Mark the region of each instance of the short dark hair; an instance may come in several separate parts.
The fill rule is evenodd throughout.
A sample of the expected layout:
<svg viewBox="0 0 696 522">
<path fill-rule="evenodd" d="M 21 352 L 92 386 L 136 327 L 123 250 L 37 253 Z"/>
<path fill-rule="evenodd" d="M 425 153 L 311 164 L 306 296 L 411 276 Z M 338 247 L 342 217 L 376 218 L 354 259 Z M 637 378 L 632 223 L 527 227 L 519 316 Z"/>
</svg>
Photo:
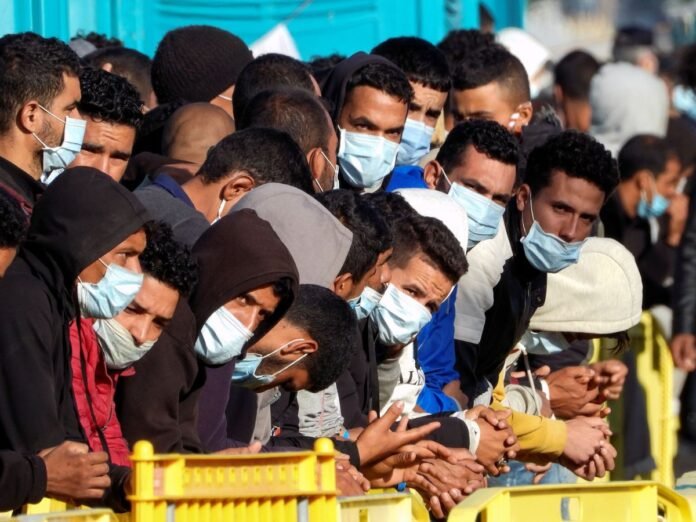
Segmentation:
<svg viewBox="0 0 696 522">
<path fill-rule="evenodd" d="M 371 87 L 385 93 L 391 97 L 398 99 L 408 105 L 412 100 L 414 93 L 406 75 L 401 70 L 394 66 L 379 62 L 368 64 L 354 72 L 347 83 L 345 91 L 345 99 L 346 101 L 354 88 L 364 86 Z"/>
<path fill-rule="evenodd" d="M 496 122 L 485 120 L 467 120 L 454 127 L 447 137 L 435 158 L 446 172 L 450 171 L 460 164 L 468 147 L 472 146 L 480 153 L 484 154 L 491 159 L 498 161 L 507 165 L 517 165 L 519 157 L 519 147 L 517 139 L 504 127 Z"/>
<path fill-rule="evenodd" d="M 478 50 L 491 45 L 496 45 L 493 33 L 486 33 L 476 29 L 457 29 L 449 32 L 437 46 L 445 55 L 450 65 L 450 69 L 454 69 L 457 63 Z"/>
<path fill-rule="evenodd" d="M 600 64 L 592 55 L 585 51 L 581 50 L 574 50 L 564 56 L 555 66 L 554 70 L 555 84 L 561 88 L 565 97 L 575 100 L 588 100 L 589 98 L 591 80 L 600 68 Z"/>
<path fill-rule="evenodd" d="M 244 171 L 253 177 L 257 185 L 273 182 L 293 186 L 309 194 L 313 194 L 311 173 L 304 154 L 297 144 L 285 132 L 266 128 L 249 128 L 234 133 L 221 140 L 209 153 L 198 174 L 207 183 L 213 183 L 237 171 Z"/>
<path fill-rule="evenodd" d="M 462 58 L 452 70 L 452 81 L 454 90 L 469 90 L 496 82 L 510 95 L 510 99 L 519 104 L 530 100 L 530 88 L 528 76 L 520 60 L 501 45 L 496 44 L 484 47 Z"/>
<path fill-rule="evenodd" d="M 174 239 L 171 226 L 164 222 L 158 221 L 146 222 L 145 229 L 147 240 L 146 248 L 139 257 L 143 272 L 179 292 L 182 297 L 188 297 L 198 280 L 198 269 L 197 264 L 188 247 Z"/>
<path fill-rule="evenodd" d="M 447 60 L 442 51 L 427 41 L 416 37 L 399 37 L 388 39 L 374 48 L 371 53 L 388 59 L 403 71 L 410 81 L 441 92 L 448 92 L 451 86 L 450 72 Z"/>
<path fill-rule="evenodd" d="M 347 302 L 326 288 L 316 285 L 301 284 L 295 299 L 283 319 L 295 327 L 305 330 L 318 345 L 317 351 L 311 354 L 298 364 L 308 372 L 310 380 L 309 392 L 321 391 L 334 383 L 348 366 L 359 344 L 359 333 L 357 319 Z"/>
<path fill-rule="evenodd" d="M 28 228 L 29 219 L 23 210 L 18 200 L 4 190 L 0 188 L 0 248 L 16 248 L 25 239 Z"/>
<path fill-rule="evenodd" d="M 625 143 L 619 152 L 617 157 L 618 165 L 621 181 L 625 181 L 630 179 L 638 172 L 642 170 L 648 170 L 656 177 L 664 172 L 670 153 L 670 149 L 666 140 L 657 136 L 644 134 L 634 136 Z"/>
<path fill-rule="evenodd" d="M 362 199 L 374 207 L 384 219 L 389 227 L 398 220 L 404 218 L 414 216 L 418 214 L 402 195 L 395 192 L 378 191 L 373 193 L 366 193 L 362 195 Z M 385 251 L 392 246 L 391 243 L 380 251 Z"/>
<path fill-rule="evenodd" d="M 352 243 L 344 263 L 338 274 L 351 274 L 355 282 L 362 279 L 375 264 L 380 253 L 385 250 L 384 243 L 386 238 L 391 238 L 389 227 L 384 219 L 374 206 L 364 201 L 358 193 L 348 190 L 335 190 L 327 192 L 316 194 L 316 199 L 321 203 L 347 228 L 353 233 Z"/>
<path fill-rule="evenodd" d="M 276 129 L 286 132 L 300 147 L 306 155 L 313 148 L 319 147 L 328 153 L 328 137 L 332 128 L 332 123 L 327 111 L 319 99 L 313 94 L 305 90 L 293 88 L 283 88 L 272 90 L 264 91 L 255 96 L 248 104 L 241 119 L 236 120 L 237 130 L 253 127 L 263 127 Z"/>
<path fill-rule="evenodd" d="M 285 55 L 271 53 L 260 56 L 249 63 L 241 70 L 236 83 L 232 102 L 235 119 L 242 118 L 247 106 L 254 96 L 265 90 L 281 87 L 292 87 L 314 92 L 314 84 L 311 77 L 311 71 L 304 63 Z"/>
<path fill-rule="evenodd" d="M 443 222 L 437 219 L 420 215 L 415 215 L 396 221 L 392 226 L 394 249 L 390 263 L 396 266 L 403 267 L 415 256 L 421 254 L 425 256 L 430 264 L 440 271 L 454 284 L 468 271 L 468 264 L 465 253 L 456 237 L 446 226 Z"/>
<path fill-rule="evenodd" d="M 142 123 L 143 117 L 141 110 L 142 102 L 135 88 L 123 77 L 102 70 L 85 67 L 80 73 L 80 83 L 82 96 L 77 108 L 81 115 L 91 117 L 98 121 L 126 125 L 138 129 Z"/>
<path fill-rule="evenodd" d="M 530 154 L 527 163 L 524 182 L 530 186 L 533 195 L 548 186 L 555 171 L 563 171 L 567 176 L 583 179 L 597 186 L 605 195 L 605 200 L 610 196 L 618 184 L 619 178 L 617 165 L 610 152 L 599 142 L 587 134 L 571 130 L 567 130 L 550 138 L 547 142 L 533 150 Z"/>
<path fill-rule="evenodd" d="M 82 39 L 88 42 L 98 49 L 107 48 L 119 48 L 123 47 L 123 42 L 119 39 L 115 37 L 109 37 L 105 34 L 99 33 L 92 31 L 86 34 L 82 31 L 78 31 L 76 35 L 69 40 L 72 41 Z"/>
<path fill-rule="evenodd" d="M 66 44 L 55 38 L 44 38 L 34 33 L 26 33 L 9 34 L 0 38 L 0 133 L 8 132 L 19 108 L 30 100 L 35 99 L 45 107 L 49 109 L 55 97 L 59 95 L 64 88 L 63 75 L 77 76 L 80 68 L 78 56 Z"/>
<path fill-rule="evenodd" d="M 335 66 L 346 58 L 345 56 L 337 53 L 326 56 L 313 56 L 307 64 L 310 68 L 314 77 L 321 86 L 323 80 L 328 76 Z"/>
<path fill-rule="evenodd" d="M 652 29 L 641 26 L 626 26 L 617 29 L 613 45 L 612 54 L 615 61 L 623 61 L 631 63 L 635 63 L 642 52 L 648 51 L 652 51 L 654 43 L 654 37 Z"/>
<path fill-rule="evenodd" d="M 136 50 L 122 47 L 106 47 L 108 48 L 99 49 L 85 57 L 86 61 L 96 68 L 101 68 L 107 63 L 112 65 L 111 73 L 126 78 L 137 90 L 142 100 L 147 103 L 148 98 L 153 91 L 151 80 L 151 70 L 152 60 L 146 55 Z"/>
</svg>

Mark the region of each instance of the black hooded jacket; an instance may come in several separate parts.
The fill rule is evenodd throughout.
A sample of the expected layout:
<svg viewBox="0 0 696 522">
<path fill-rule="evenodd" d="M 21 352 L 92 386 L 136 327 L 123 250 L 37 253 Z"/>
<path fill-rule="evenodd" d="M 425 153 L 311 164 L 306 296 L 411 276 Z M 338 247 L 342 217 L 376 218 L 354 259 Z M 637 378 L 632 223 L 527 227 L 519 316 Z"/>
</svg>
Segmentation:
<svg viewBox="0 0 696 522">
<path fill-rule="evenodd" d="M 142 227 L 148 218 L 145 210 L 135 197 L 113 180 L 96 169 L 81 167 L 66 170 L 46 191 L 35 207 L 26 242 L 20 248 L 15 260 L 0 283 L 0 378 L 0 448 L 32 453 L 56 446 L 66 440 L 84 440 L 76 412 L 71 387 L 69 324 L 77 315 L 75 283 L 80 272 Z M 112 478 L 116 490 L 119 484 L 115 474 Z"/>
<path fill-rule="evenodd" d="M 215 367 L 208 367 L 195 356 L 194 346 L 198 333 L 212 313 L 233 298 L 251 290 L 287 278 L 290 282 L 290 292 L 271 315 L 260 324 L 247 346 L 252 344 L 276 324 L 292 303 L 298 284 L 297 268 L 289 252 L 268 223 L 251 210 L 243 210 L 224 217 L 203 234 L 193 248 L 200 272 L 199 282 L 188 303 L 181 303 L 173 320 L 150 352 L 135 364 L 135 375 L 120 380 L 117 398 L 117 407 L 124 435 L 131 445 L 139 439 L 151 440 L 157 452 L 194 452 L 211 451 L 241 445 L 227 436 L 227 420 L 225 414 L 234 362 Z M 149 399 L 143 405 L 143 396 Z"/>
</svg>

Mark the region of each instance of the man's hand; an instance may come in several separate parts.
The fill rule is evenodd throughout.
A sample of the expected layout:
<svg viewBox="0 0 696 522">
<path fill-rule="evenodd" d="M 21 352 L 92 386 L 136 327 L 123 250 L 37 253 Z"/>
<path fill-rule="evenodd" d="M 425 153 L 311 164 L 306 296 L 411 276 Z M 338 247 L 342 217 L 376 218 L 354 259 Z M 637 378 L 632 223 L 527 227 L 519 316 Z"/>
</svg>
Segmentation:
<svg viewBox="0 0 696 522">
<path fill-rule="evenodd" d="M 460 380 L 456 380 L 450 382 L 443 387 L 443 392 L 448 396 L 455 400 L 460 406 L 460 408 L 465 408 L 468 404 L 468 397 L 461 391 Z"/>
<path fill-rule="evenodd" d="M 595 372 L 591 368 L 582 366 L 576 366 L 563 368 L 555 372 L 550 373 L 546 379 L 549 389 L 551 408 L 558 418 L 571 419 L 583 412 L 585 414 L 593 414 L 597 412 L 588 412 L 586 406 L 598 397 L 599 389 L 594 381 Z M 602 408 L 597 404 L 595 409 L 598 411 Z"/>
<path fill-rule="evenodd" d="M 685 371 L 690 372 L 696 370 L 696 336 L 688 333 L 681 333 L 673 336 L 670 346 L 675 365 L 679 368 Z"/>
<path fill-rule="evenodd" d="M 370 423 L 357 439 L 356 443 L 360 457 L 361 467 L 382 459 L 396 453 L 404 446 L 415 443 L 440 427 L 440 423 L 434 422 L 412 429 L 407 429 L 408 418 L 403 416 L 396 430 L 392 432 L 391 427 L 403 411 L 403 403 L 399 401 L 393 404 L 381 418 L 377 419 L 375 412 L 369 412 Z"/>
<path fill-rule="evenodd" d="M 343 455 L 336 456 L 336 474 L 337 488 L 341 496 L 353 496 L 362 495 L 370 489 L 370 482 L 353 466 L 350 463 L 347 456 Z"/>
<path fill-rule="evenodd" d="M 528 463 L 525 464 L 525 469 L 530 472 L 534 473 L 533 482 L 531 482 L 535 485 L 539 484 L 543 478 L 552 466 L 552 462 L 547 462 L 546 464 L 542 464 Z"/>
<path fill-rule="evenodd" d="M 578 476 L 585 480 L 592 481 L 596 477 L 603 477 L 607 471 L 613 470 L 615 466 L 615 459 L 618 453 L 613 446 L 607 442 L 598 453 L 594 454 L 586 463 L 578 464 L 571 462 L 563 457 L 560 458 L 560 463 L 565 466 Z"/>
<path fill-rule="evenodd" d="M 454 489 L 461 494 L 468 495 L 474 492 L 475 490 L 485 486 L 484 467 L 476 462 L 472 459 L 462 461 L 458 464 L 454 464 L 438 459 L 426 459 L 419 465 L 418 473 L 422 475 L 438 488 L 442 492 L 449 492 L 451 495 Z"/>
<path fill-rule="evenodd" d="M 214 453 L 220 455 L 241 455 L 256 454 L 260 452 L 262 448 L 262 444 L 257 441 L 245 447 L 231 448 L 227 448 Z"/>
<path fill-rule="evenodd" d="M 562 454 L 564 465 L 569 468 L 574 469 L 589 462 L 595 454 L 599 453 L 601 449 L 609 445 L 607 439 L 611 436 L 611 432 L 604 420 L 598 417 L 578 417 L 566 422 L 567 430 L 567 440 Z M 570 467 L 566 464 L 570 462 Z"/>
<path fill-rule="evenodd" d="M 603 402 L 606 400 L 615 400 L 619 398 L 623 388 L 628 372 L 628 367 L 622 362 L 616 359 L 612 359 L 591 364 L 591 368 L 595 371 L 595 381 L 599 388 L 599 395 L 595 402 Z"/>
<path fill-rule="evenodd" d="M 57 447 L 40 452 L 39 456 L 44 460 L 47 476 L 47 496 L 70 501 L 74 499 L 98 499 L 102 497 L 106 488 L 110 487 L 111 481 L 109 477 L 108 455 L 104 452 L 89 452 L 88 445 L 71 441 L 65 441 Z"/>
<path fill-rule="evenodd" d="M 498 466 L 499 461 L 505 458 L 510 459 L 515 457 L 519 447 L 517 439 L 512 430 L 504 420 L 512 414 L 511 410 L 495 411 L 487 408 L 479 411 L 479 417 L 475 420 L 480 428 L 480 439 L 476 454 L 477 461 L 484 466 L 490 475 L 496 476 L 509 470 L 508 466 Z"/>
</svg>

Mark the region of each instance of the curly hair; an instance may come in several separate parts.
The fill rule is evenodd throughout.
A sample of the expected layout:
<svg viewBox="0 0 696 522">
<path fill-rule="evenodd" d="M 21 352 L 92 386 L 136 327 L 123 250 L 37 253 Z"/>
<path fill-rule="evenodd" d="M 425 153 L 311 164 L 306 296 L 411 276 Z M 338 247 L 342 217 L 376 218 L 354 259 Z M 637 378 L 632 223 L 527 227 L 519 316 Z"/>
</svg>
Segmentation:
<svg viewBox="0 0 696 522">
<path fill-rule="evenodd" d="M 166 222 L 150 221 L 145 226 L 147 244 L 145 249 L 139 258 L 143 272 L 178 291 L 182 297 L 188 297 L 198 280 L 198 268 L 189 248 L 174 239 L 171 227 Z"/>
<path fill-rule="evenodd" d="M 392 62 L 404 72 L 410 81 L 441 92 L 448 92 L 451 86 L 450 72 L 447 60 L 442 51 L 427 41 L 416 37 L 398 37 L 388 39 L 374 48 L 371 53 L 386 58 Z"/>
<path fill-rule="evenodd" d="M 85 67 L 80 74 L 80 81 L 82 96 L 77 108 L 81 115 L 90 117 L 98 121 L 126 125 L 138 129 L 143 122 L 143 115 L 141 110 L 142 102 L 136 89 L 123 77 L 98 69 Z"/>
<path fill-rule="evenodd" d="M 0 189 L 0 248 L 16 248 L 24 239 L 28 229 L 29 219 L 22 209 L 18 201 L 4 190 Z"/>
<path fill-rule="evenodd" d="M 557 171 L 561 171 L 571 177 L 584 179 L 598 187 L 605 195 L 605 200 L 610 196 L 618 184 L 619 180 L 619 174 L 617 164 L 608 150 L 600 143 L 589 135 L 580 132 L 568 130 L 550 138 L 547 142 L 533 150 L 530 154 L 527 163 L 524 182 L 531 188 L 533 194 L 550 185 L 552 176 Z"/>
<path fill-rule="evenodd" d="M 407 104 L 411 103 L 414 95 L 414 92 L 405 74 L 395 66 L 384 64 L 386 63 L 371 63 L 355 71 L 348 82 L 345 91 L 347 100 L 350 92 L 357 87 L 364 86 L 371 87 L 382 92 Z"/>
<path fill-rule="evenodd" d="M 405 266 L 411 258 L 420 253 L 424 255 L 430 264 L 440 271 L 454 284 L 468 271 L 468 263 L 465 253 L 453 233 L 439 219 L 418 215 L 398 220 L 392 226 L 394 249 L 390 263 L 399 267 Z"/>
<path fill-rule="evenodd" d="M 354 281 L 360 281 L 376 263 L 380 253 L 386 250 L 385 241 L 391 242 L 391 236 L 389 228 L 381 214 L 369 203 L 365 201 L 358 193 L 348 190 L 334 190 L 318 194 L 314 197 L 323 205 L 344 225 L 353 233 L 353 240 L 344 264 L 339 273 L 344 274 L 348 273 L 352 275 Z"/>
<path fill-rule="evenodd" d="M 473 146 L 478 152 L 484 154 L 491 159 L 498 161 L 507 165 L 516 165 L 519 157 L 519 146 L 515 136 L 498 123 L 493 121 L 473 119 L 465 121 L 455 126 L 450 133 L 435 158 L 446 172 L 452 170 L 462 162 L 464 154 L 469 146 Z"/>
<path fill-rule="evenodd" d="M 494 34 L 490 33 L 485 33 L 477 29 L 459 29 L 450 31 L 437 46 L 445 55 L 450 65 L 450 68 L 454 68 L 456 64 L 468 56 L 482 48 L 495 44 Z"/>
<path fill-rule="evenodd" d="M 36 100 L 46 108 L 50 108 L 55 97 L 59 95 L 64 88 L 63 75 L 75 76 L 79 74 L 80 66 L 78 56 L 66 44 L 55 38 L 44 38 L 34 33 L 27 32 L 6 35 L 0 38 L 0 133 L 8 132 L 19 108 L 30 100 Z"/>
<path fill-rule="evenodd" d="M 78 31 L 77 34 L 70 39 L 71 41 L 79 39 L 84 39 L 98 49 L 107 48 L 120 48 L 124 46 L 123 41 L 115 37 L 110 38 L 106 35 L 102 33 L 97 33 L 93 31 L 86 33 L 83 31 Z"/>
<path fill-rule="evenodd" d="M 462 58 L 452 70 L 452 82 L 454 90 L 465 90 L 474 89 L 494 82 L 498 83 L 508 95 L 509 99 L 518 104 L 531 100 L 529 80 L 525 69 L 520 60 L 498 43 L 480 49 Z"/>
</svg>

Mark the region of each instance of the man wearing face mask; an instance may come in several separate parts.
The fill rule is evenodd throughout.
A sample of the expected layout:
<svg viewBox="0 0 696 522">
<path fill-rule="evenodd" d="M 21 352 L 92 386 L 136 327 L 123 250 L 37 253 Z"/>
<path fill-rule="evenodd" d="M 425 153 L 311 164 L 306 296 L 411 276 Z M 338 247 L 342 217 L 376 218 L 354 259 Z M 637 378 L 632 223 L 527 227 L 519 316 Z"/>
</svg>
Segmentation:
<svg viewBox="0 0 696 522">
<path fill-rule="evenodd" d="M 56 446 L 66 440 L 83 440 L 71 388 L 69 322 L 77 317 L 112 318 L 127 307 L 141 287 L 143 278 L 138 257 L 145 247 L 146 239 L 142 226 L 149 218 L 144 208 L 126 189 L 95 169 L 80 167 L 70 169 L 49 188 L 35 208 L 27 239 L 20 249 L 15 261 L 0 284 L 0 301 L 4 320 L 0 325 L 0 378 L 3 388 L 14 390 L 12 395 L 4 394 L 0 400 L 0 447 L 34 453 Z M 129 474 L 122 468 L 113 465 L 110 469 L 111 485 L 101 502 L 120 510 L 128 509 L 123 486 Z M 95 482 L 95 487 L 103 489 L 110 485 L 107 477 L 105 481 Z"/>
<path fill-rule="evenodd" d="M 70 330 L 72 349 L 72 384 L 80 422 L 92 449 L 108 451 L 112 463 L 124 466 L 130 466 L 128 445 L 122 434 L 118 417 L 115 412 L 114 395 L 118 380 L 133 374 L 132 365 L 149 352 L 166 326 L 174 316 L 180 296 L 187 297 L 197 278 L 197 271 L 187 248 L 173 240 L 171 229 L 164 223 L 151 222 L 146 225 L 147 246 L 140 256 L 140 261 L 144 275 L 142 287 L 133 300 L 126 308 L 113 318 L 90 319 L 84 318 L 72 324 Z"/>
<path fill-rule="evenodd" d="M 338 146 L 338 140 L 330 115 L 317 96 L 305 90 L 284 88 L 264 91 L 255 96 L 248 104 L 243 117 L 237 121 L 237 129 L 240 130 L 251 127 L 260 127 L 271 128 L 286 132 L 300 147 L 305 155 L 311 171 L 314 191 L 320 193 L 338 188 L 338 171 L 336 153 Z"/>
<path fill-rule="evenodd" d="M 413 97 L 413 90 L 403 72 L 385 58 L 360 52 L 340 62 L 322 84 L 322 93 L 333 105 L 332 117 L 339 130 L 338 164 L 341 187 L 348 188 L 361 192 L 374 192 L 381 188 L 385 179 L 394 168 L 401 138 L 404 129 L 409 106 Z"/>
<path fill-rule="evenodd" d="M 70 164 L 80 151 L 86 123 L 78 118 L 77 105 L 80 99 L 79 66 L 77 55 L 66 45 L 55 38 L 45 39 L 33 33 L 18 33 L 6 35 L 0 39 L 0 92 L 4 93 L 0 99 L 0 186 L 10 193 L 28 210 L 32 208 L 43 189 L 41 182 L 51 181 Z"/>
<path fill-rule="evenodd" d="M 407 118 L 396 159 L 396 167 L 417 165 L 420 159 L 430 151 L 431 140 L 435 127 L 444 107 L 451 85 L 449 66 L 444 54 L 432 44 L 422 39 L 414 37 L 402 37 L 388 39 L 373 49 L 372 54 L 381 56 L 391 61 L 405 73 L 414 92 L 413 98 L 409 104 Z"/>
<path fill-rule="evenodd" d="M 174 182 L 168 185 L 154 184 L 138 189 L 135 193 L 154 218 L 166 222 L 172 226 L 176 239 L 190 247 L 210 225 L 229 213 L 238 201 L 254 188 L 270 182 L 296 187 L 309 194 L 313 193 L 311 175 L 305 158 L 298 146 L 286 133 L 272 129 L 254 128 L 236 132 L 226 137 L 209 152 L 205 162 L 194 178 L 180 186 Z"/>
</svg>

